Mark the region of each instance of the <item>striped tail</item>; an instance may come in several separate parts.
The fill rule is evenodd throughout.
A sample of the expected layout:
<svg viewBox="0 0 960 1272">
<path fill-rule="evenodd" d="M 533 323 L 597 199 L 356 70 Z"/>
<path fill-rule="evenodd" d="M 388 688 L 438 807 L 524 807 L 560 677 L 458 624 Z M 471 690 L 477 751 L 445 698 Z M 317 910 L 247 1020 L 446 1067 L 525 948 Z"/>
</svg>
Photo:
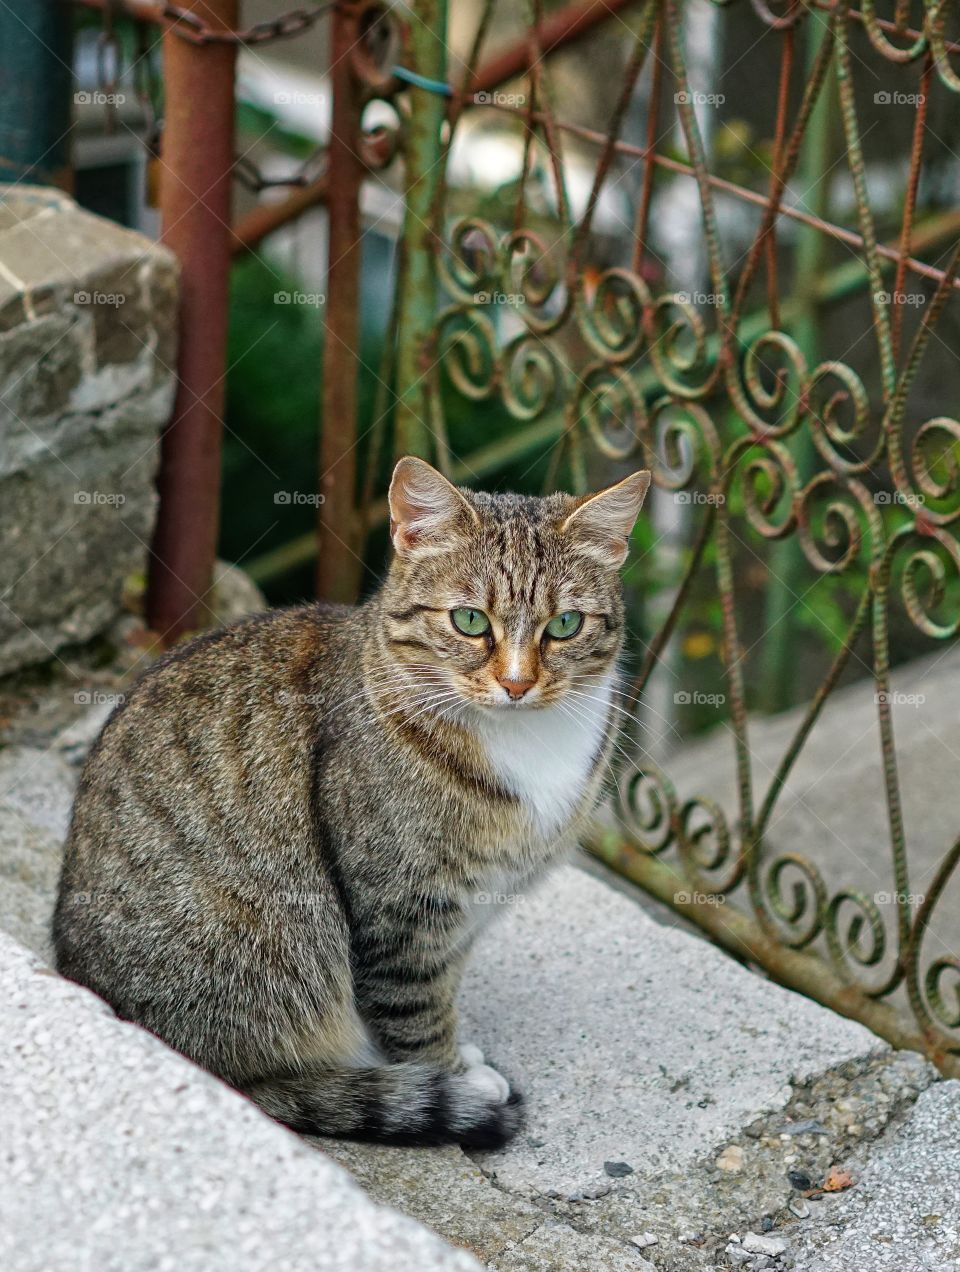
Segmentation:
<svg viewBox="0 0 960 1272">
<path fill-rule="evenodd" d="M 466 1072 L 455 1074 L 420 1063 L 402 1063 L 380 1067 L 356 1068 L 313 1068 L 274 1074 L 241 1089 L 268 1114 L 299 1133 L 373 1141 L 395 1145 L 430 1145 L 455 1144 L 479 1148 L 495 1148 L 504 1144 L 514 1136 L 522 1124 L 522 1098 L 514 1093 L 503 1103 L 492 1097 L 489 1087 L 479 1085 Z"/>
</svg>

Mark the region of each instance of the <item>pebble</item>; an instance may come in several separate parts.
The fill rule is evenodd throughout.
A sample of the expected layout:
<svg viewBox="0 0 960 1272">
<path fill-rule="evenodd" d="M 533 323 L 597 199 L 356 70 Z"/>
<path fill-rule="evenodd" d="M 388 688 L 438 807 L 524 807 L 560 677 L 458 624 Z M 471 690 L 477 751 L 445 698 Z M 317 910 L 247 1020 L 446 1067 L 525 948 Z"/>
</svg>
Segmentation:
<svg viewBox="0 0 960 1272">
<path fill-rule="evenodd" d="M 791 1201 L 788 1206 L 789 1210 L 798 1218 L 803 1219 L 809 1217 L 811 1212 L 810 1207 L 806 1200 L 799 1198 Z"/>
<path fill-rule="evenodd" d="M 582 1195 L 585 1200 L 597 1200 L 609 1194 L 613 1190 L 610 1184 L 600 1184 L 588 1189 L 584 1189 Z"/>
<path fill-rule="evenodd" d="M 657 1236 L 648 1232 L 643 1233 L 630 1238 L 631 1243 L 641 1249 L 657 1244 L 658 1240 Z"/>
<path fill-rule="evenodd" d="M 737 1172 L 743 1168 L 745 1157 L 743 1148 L 734 1144 L 726 1147 L 716 1159 L 715 1164 L 718 1169 L 730 1172 Z"/>
<path fill-rule="evenodd" d="M 741 1246 L 732 1243 L 726 1247 L 725 1252 L 729 1261 L 734 1265 L 752 1262 L 754 1256 L 748 1251 L 744 1250 Z"/>
<path fill-rule="evenodd" d="M 749 1231 L 742 1239 L 742 1248 L 750 1253 L 775 1257 L 785 1253 L 787 1249 L 787 1243 L 780 1238 L 765 1236 Z"/>
<path fill-rule="evenodd" d="M 627 1163 L 622 1161 L 605 1161 L 603 1167 L 606 1174 L 614 1178 L 622 1178 L 634 1173 L 634 1168 Z"/>
<path fill-rule="evenodd" d="M 782 1139 L 804 1134 L 829 1135 L 828 1129 L 819 1121 L 815 1119 L 807 1119 L 786 1125 L 780 1135 Z"/>
</svg>

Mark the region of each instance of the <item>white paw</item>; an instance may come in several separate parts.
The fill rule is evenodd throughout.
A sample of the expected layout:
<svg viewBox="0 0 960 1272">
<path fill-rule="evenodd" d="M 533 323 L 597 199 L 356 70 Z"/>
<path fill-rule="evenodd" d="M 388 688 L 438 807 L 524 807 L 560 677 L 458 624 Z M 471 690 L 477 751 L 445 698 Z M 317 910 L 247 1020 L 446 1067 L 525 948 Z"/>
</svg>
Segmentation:
<svg viewBox="0 0 960 1272">
<path fill-rule="evenodd" d="M 484 1055 L 481 1049 L 474 1044 L 466 1043 L 460 1044 L 459 1053 L 464 1064 L 469 1068 L 484 1064 Z"/>
<path fill-rule="evenodd" d="M 468 1068 L 464 1076 L 469 1083 L 486 1098 L 498 1103 L 506 1102 L 510 1094 L 509 1084 L 501 1074 L 489 1065 L 483 1064 L 478 1064 Z"/>
</svg>

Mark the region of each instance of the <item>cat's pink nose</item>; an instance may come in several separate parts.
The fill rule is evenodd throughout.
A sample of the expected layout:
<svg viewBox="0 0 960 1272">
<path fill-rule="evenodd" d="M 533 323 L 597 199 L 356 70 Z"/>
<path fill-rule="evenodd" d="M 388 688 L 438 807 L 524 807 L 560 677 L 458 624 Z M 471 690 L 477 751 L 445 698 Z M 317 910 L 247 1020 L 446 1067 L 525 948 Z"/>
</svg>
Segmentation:
<svg viewBox="0 0 960 1272">
<path fill-rule="evenodd" d="M 501 678 L 498 682 L 505 688 L 511 699 L 516 700 L 520 699 L 527 691 L 535 685 L 536 680 L 514 680 Z"/>
</svg>

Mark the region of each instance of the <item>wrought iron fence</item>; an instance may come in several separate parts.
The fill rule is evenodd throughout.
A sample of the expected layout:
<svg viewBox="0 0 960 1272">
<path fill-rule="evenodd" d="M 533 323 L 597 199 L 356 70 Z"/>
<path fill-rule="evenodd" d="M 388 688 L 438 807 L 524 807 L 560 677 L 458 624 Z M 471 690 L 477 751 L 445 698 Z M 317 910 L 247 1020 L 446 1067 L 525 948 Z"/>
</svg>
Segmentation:
<svg viewBox="0 0 960 1272">
<path fill-rule="evenodd" d="M 413 104 L 408 178 L 418 198 L 408 213 L 398 389 L 407 413 L 400 448 L 425 451 L 456 476 L 485 470 L 488 451 L 453 457 L 443 415 L 451 394 L 496 405 L 516 426 L 495 448 L 497 463 L 550 448 L 549 477 L 582 485 L 596 460 L 650 467 L 661 493 L 697 492 L 688 554 L 671 604 L 649 636 L 629 700 L 635 709 L 707 570 L 722 609 L 722 684 L 736 771 L 733 815 L 706 797 L 679 798 L 667 770 L 635 749 L 620 765 L 620 826 L 598 833 L 594 847 L 607 861 L 770 974 L 861 1020 L 892 1040 L 925 1049 L 947 1072 L 960 1073 L 960 961 L 926 937 L 960 856 L 960 839 L 949 845 L 922 899 L 913 893 L 893 734 L 889 625 L 894 610 L 929 637 L 950 640 L 958 631 L 960 423 L 944 414 L 926 418 L 911 406 L 911 390 L 945 308 L 957 293 L 957 215 L 917 218 L 931 100 L 960 89 L 942 5 L 929 5 L 913 30 L 905 3 L 886 21 L 867 3 L 752 3 L 767 64 L 776 42 L 779 67 L 770 109 L 772 139 L 763 186 L 721 175 L 701 124 L 710 95 L 688 73 L 684 45 L 704 9 L 650 0 L 615 19 L 626 45 L 621 83 L 606 132 L 566 123 L 551 98 L 550 68 L 535 37 L 544 20 L 541 3 L 533 2 L 523 94 L 483 96 L 483 105 L 514 117 L 525 138 L 523 168 L 513 212 L 500 223 L 452 211 L 443 173 L 464 103 L 478 100 L 469 71 L 450 109 L 450 135 L 441 143 L 437 100 L 424 93 Z M 853 656 L 872 677 L 889 839 L 889 911 L 863 890 L 840 885 L 797 844 L 781 851 L 767 840 L 772 816 L 795 762 Z M 777 547 L 769 582 L 774 592 L 797 565 L 823 579 L 847 576 L 856 594 L 836 649 L 759 801 L 748 727 L 742 599 L 735 573 L 737 543 L 750 533 Z M 899 233 L 883 243 L 871 202 L 861 123 L 863 80 L 914 114 Z M 663 174 L 696 186 L 707 272 L 701 297 L 678 295 L 650 247 L 653 193 Z M 816 306 L 853 288 L 869 302 L 876 384 L 839 355 L 817 348 Z M 592 224 L 606 184 L 621 178 L 625 166 L 639 165 L 632 261 L 589 271 Z M 839 225 L 801 196 L 823 179 L 831 116 L 838 116 L 855 222 Z M 595 146 L 595 174 L 582 215 L 572 213 L 564 153 L 571 138 Z M 446 80 L 443 24 L 432 20 L 411 39 L 412 68 L 432 80 Z M 733 262 L 717 216 L 719 201 L 755 213 L 749 244 Z M 642 82 L 648 100 L 646 141 L 622 141 L 621 126 Z M 550 176 L 549 209 L 531 212 L 525 188 L 536 165 Z M 820 242 L 846 245 L 852 262 L 831 267 Z M 470 66 L 481 58 L 492 6 L 484 5 Z M 908 309 L 914 293 L 924 300 L 919 318 Z"/>
</svg>

